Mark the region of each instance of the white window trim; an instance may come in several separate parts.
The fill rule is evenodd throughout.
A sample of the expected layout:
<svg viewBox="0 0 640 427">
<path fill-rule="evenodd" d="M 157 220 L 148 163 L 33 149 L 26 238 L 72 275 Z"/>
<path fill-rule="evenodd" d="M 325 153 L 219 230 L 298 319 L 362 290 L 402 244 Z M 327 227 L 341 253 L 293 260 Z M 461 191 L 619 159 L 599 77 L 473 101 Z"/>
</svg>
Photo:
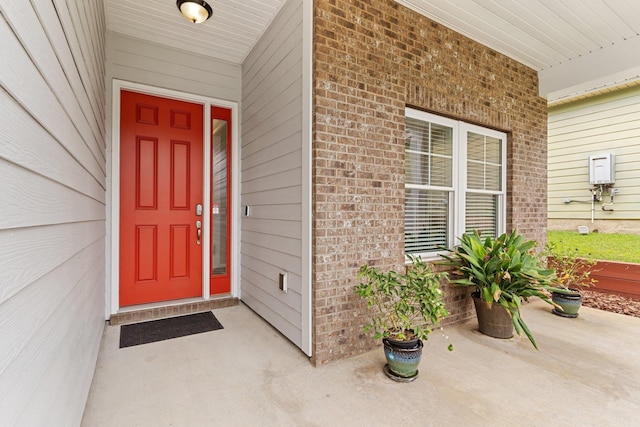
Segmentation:
<svg viewBox="0 0 640 427">
<path fill-rule="evenodd" d="M 497 232 L 498 236 L 505 232 L 506 228 L 507 162 L 507 137 L 506 133 L 414 109 L 405 107 L 405 117 L 438 124 L 452 128 L 453 145 L 452 150 L 453 159 L 452 170 L 452 184 L 453 190 L 450 196 L 449 224 L 450 224 L 448 247 L 452 248 L 459 243 L 459 238 L 465 231 L 466 205 L 465 201 L 467 190 L 467 155 L 466 136 L 468 132 L 473 132 L 502 140 L 501 159 L 501 191 L 492 191 L 474 190 L 473 193 L 498 195 Z M 441 253 L 446 251 L 437 251 L 415 254 L 426 260 L 437 259 Z M 446 190 L 432 185 L 431 190 Z"/>
</svg>

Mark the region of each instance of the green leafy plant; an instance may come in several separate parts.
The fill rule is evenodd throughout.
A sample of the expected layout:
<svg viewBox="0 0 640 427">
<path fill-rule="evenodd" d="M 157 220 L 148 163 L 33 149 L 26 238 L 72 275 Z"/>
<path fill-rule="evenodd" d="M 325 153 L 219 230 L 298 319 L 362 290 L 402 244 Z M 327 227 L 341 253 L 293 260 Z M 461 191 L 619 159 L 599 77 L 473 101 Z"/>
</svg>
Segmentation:
<svg viewBox="0 0 640 427">
<path fill-rule="evenodd" d="M 354 291 L 361 297 L 365 299 L 372 315 L 371 321 L 364 328 L 367 332 L 373 330 L 375 339 L 388 337 L 399 340 L 405 340 L 416 339 L 427 340 L 428 336 L 444 317 L 449 314 L 443 302 L 443 293 L 440 286 L 441 282 L 447 278 L 447 273 L 434 273 L 431 266 L 426 264 L 420 257 L 409 256 L 411 263 L 406 269 L 405 273 L 399 273 L 393 270 L 387 271 L 382 271 L 378 268 L 364 265 L 360 268 L 358 275 L 361 282 Z M 449 351 L 453 347 L 449 342 Z"/>
<path fill-rule="evenodd" d="M 579 256 L 577 248 L 565 250 L 560 254 L 556 244 L 551 242 L 546 245 L 544 253 L 547 259 L 547 267 L 555 272 L 555 277 L 553 281 L 553 286 L 548 290 L 563 294 L 571 294 L 592 286 L 597 285 L 597 280 L 591 277 L 591 273 L 595 272 L 594 267 L 598 261 L 588 258 Z"/>
<path fill-rule="evenodd" d="M 447 260 L 443 263 L 454 268 L 452 275 L 458 278 L 449 282 L 454 285 L 475 287 L 481 299 L 486 302 L 498 303 L 508 310 L 512 318 L 515 330 L 518 335 L 525 334 L 536 349 L 538 348 L 532 333 L 520 315 L 522 301 L 530 297 L 538 297 L 547 303 L 552 304 L 547 288 L 551 285 L 554 277 L 553 270 L 546 268 L 538 255 L 533 252 L 537 242 L 526 239 L 515 230 L 510 234 L 506 233 L 496 238 L 487 237 L 483 240 L 477 231 L 465 234 L 461 237 L 459 246 L 453 249 L 446 249 L 451 253 L 440 255 Z"/>
</svg>

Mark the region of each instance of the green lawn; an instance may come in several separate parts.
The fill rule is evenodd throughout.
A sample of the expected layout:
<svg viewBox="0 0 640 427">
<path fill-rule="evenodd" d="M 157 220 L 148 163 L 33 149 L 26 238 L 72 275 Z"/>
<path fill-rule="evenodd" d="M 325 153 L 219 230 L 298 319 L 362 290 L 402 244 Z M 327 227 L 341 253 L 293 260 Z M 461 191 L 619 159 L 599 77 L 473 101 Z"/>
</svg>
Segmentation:
<svg viewBox="0 0 640 427">
<path fill-rule="evenodd" d="M 578 256 L 586 257 L 600 260 L 621 261 L 640 263 L 640 235 L 620 234 L 590 233 L 586 235 L 582 235 L 575 231 L 548 231 L 548 242 L 555 244 L 557 252 L 561 254 L 572 249 L 576 251 Z"/>
</svg>

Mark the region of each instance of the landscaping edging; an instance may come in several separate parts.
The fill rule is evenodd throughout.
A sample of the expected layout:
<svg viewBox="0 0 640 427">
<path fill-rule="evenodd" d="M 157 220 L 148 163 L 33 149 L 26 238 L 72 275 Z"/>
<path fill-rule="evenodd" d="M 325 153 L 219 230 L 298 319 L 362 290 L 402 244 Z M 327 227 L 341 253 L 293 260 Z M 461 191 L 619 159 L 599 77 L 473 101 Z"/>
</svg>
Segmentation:
<svg viewBox="0 0 640 427">
<path fill-rule="evenodd" d="M 640 301 L 640 264 L 611 261 L 599 261 L 594 267 L 591 276 L 598 281 L 595 287 L 588 288 L 593 291 L 611 293 L 629 297 Z"/>
</svg>

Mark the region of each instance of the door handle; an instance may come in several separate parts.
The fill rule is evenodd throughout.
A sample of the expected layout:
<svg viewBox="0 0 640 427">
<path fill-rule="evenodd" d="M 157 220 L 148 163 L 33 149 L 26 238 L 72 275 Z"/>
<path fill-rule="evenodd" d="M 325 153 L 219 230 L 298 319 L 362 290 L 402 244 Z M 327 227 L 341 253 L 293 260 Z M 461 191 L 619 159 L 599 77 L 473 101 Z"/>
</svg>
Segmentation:
<svg viewBox="0 0 640 427">
<path fill-rule="evenodd" d="M 203 223 L 199 220 L 196 221 L 197 235 L 197 244 L 200 245 L 201 243 L 202 224 Z"/>
</svg>

